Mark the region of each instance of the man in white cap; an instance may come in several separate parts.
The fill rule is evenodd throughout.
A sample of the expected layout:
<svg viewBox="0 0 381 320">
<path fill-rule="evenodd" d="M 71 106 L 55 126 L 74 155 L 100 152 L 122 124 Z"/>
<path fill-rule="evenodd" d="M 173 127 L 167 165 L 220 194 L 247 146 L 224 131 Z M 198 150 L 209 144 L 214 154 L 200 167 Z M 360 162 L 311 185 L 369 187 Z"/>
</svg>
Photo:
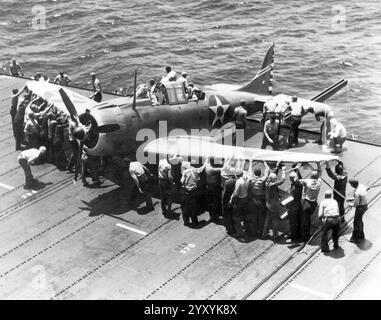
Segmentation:
<svg viewBox="0 0 381 320">
<path fill-rule="evenodd" d="M 339 232 L 340 228 L 339 217 L 339 211 L 338 204 L 336 200 L 332 198 L 332 190 L 325 190 L 325 199 L 320 203 L 318 217 L 323 223 L 321 239 L 321 252 L 329 252 L 328 237 L 328 231 L 332 229 L 332 238 L 334 245 L 335 249 L 339 248 Z"/>
<path fill-rule="evenodd" d="M 187 76 L 187 72 L 183 71 L 185 72 L 182 72 L 180 77 L 177 79 L 177 83 L 181 84 L 183 86 L 185 94 L 186 92 L 187 94 L 188 83 Z"/>
<path fill-rule="evenodd" d="M 33 177 L 31 170 L 30 165 L 35 163 L 38 160 L 45 154 L 46 150 L 47 149 L 43 146 L 42 146 L 38 149 L 33 148 L 31 149 L 25 150 L 20 153 L 18 157 L 18 162 L 24 171 L 25 175 L 25 183 L 24 187 L 26 188 L 30 188 L 37 180 Z"/>
</svg>

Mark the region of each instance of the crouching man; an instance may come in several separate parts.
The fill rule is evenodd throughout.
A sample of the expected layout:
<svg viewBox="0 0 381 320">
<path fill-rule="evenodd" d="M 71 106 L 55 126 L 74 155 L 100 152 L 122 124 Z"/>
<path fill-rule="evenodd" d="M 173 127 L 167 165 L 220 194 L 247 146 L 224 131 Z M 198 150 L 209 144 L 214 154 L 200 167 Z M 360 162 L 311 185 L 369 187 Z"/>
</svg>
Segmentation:
<svg viewBox="0 0 381 320">
<path fill-rule="evenodd" d="M 328 189 L 325 193 L 325 198 L 320 204 L 318 217 L 323 223 L 322 233 L 321 240 L 321 252 L 329 252 L 328 238 L 328 234 L 329 230 L 332 230 L 332 238 L 334 245 L 334 249 L 339 248 L 339 234 L 340 228 L 339 215 L 339 211 L 338 204 L 336 200 L 332 198 L 332 191 Z"/>
<path fill-rule="evenodd" d="M 18 162 L 24 171 L 25 175 L 25 183 L 24 187 L 26 188 L 30 188 L 37 180 L 33 177 L 31 170 L 30 165 L 33 164 L 41 158 L 42 158 L 46 151 L 45 147 L 42 146 L 38 149 L 33 148 L 31 149 L 25 150 L 20 153 L 18 157 Z"/>
</svg>

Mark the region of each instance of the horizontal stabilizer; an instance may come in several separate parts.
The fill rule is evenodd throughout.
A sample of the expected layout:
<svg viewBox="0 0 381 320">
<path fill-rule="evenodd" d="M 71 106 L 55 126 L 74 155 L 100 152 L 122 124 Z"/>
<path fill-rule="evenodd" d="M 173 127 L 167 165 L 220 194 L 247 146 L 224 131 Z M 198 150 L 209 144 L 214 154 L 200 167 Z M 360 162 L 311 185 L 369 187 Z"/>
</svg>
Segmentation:
<svg viewBox="0 0 381 320">
<path fill-rule="evenodd" d="M 324 102 L 347 85 L 348 84 L 348 80 L 342 79 L 328 88 L 323 91 L 311 99 L 313 101 L 320 102 Z"/>
</svg>

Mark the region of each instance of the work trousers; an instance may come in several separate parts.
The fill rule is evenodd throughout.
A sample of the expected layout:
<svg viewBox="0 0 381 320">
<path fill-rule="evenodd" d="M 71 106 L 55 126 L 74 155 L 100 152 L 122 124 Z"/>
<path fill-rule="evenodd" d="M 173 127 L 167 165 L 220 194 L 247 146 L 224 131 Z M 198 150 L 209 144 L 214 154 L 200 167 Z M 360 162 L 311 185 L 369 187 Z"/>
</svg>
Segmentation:
<svg viewBox="0 0 381 320">
<path fill-rule="evenodd" d="M 333 198 L 337 201 L 339 210 L 339 213 L 340 217 L 344 217 L 345 213 L 345 207 L 344 209 L 345 199 L 343 197 L 336 193 L 334 193 Z"/>
<path fill-rule="evenodd" d="M 221 187 L 218 183 L 214 185 L 208 185 L 207 184 L 206 189 L 208 204 L 208 209 L 210 217 L 210 220 L 214 221 L 218 220 L 220 215 L 221 215 Z"/>
<path fill-rule="evenodd" d="M 244 234 L 244 229 L 242 223 L 246 221 L 247 219 L 248 210 L 249 202 L 248 198 L 236 198 L 233 209 L 233 224 L 238 236 L 243 236 Z"/>
<path fill-rule="evenodd" d="M 251 200 L 250 207 L 251 210 L 248 214 L 247 219 L 247 223 L 248 231 L 253 235 L 257 235 L 262 236 L 265 222 L 266 212 L 266 204 L 265 195 L 254 195 L 253 199 Z"/>
<path fill-rule="evenodd" d="M 21 147 L 21 145 L 24 141 L 24 129 L 23 122 L 18 121 L 14 121 L 13 124 L 15 140 L 16 148 L 18 151 Z"/>
<path fill-rule="evenodd" d="M 302 208 L 301 201 L 299 200 L 294 199 L 292 203 L 289 204 L 288 209 L 288 217 L 290 233 L 290 237 L 292 240 L 296 240 L 301 238 L 301 226 Z"/>
<path fill-rule="evenodd" d="M 27 160 L 23 158 L 18 158 L 18 162 L 21 167 L 24 171 L 25 177 L 25 185 L 30 185 L 33 181 L 33 177 L 30 166 L 28 163 L 28 160 Z"/>
<path fill-rule="evenodd" d="M 173 201 L 171 182 L 169 180 L 159 179 L 159 188 L 161 203 L 161 207 L 163 214 L 166 214 L 171 212 L 172 201 Z"/>
<path fill-rule="evenodd" d="M 143 192 L 144 199 L 146 203 L 146 206 L 151 208 L 153 205 L 151 194 L 151 188 L 148 176 L 144 172 L 144 174 L 138 177 L 137 177 L 141 191 Z M 131 191 L 130 199 L 129 200 L 130 202 L 134 202 L 135 205 L 138 198 L 138 192 L 139 194 L 138 188 L 135 184 Z"/>
<path fill-rule="evenodd" d="M 87 170 L 90 170 L 92 176 L 92 180 L 94 181 L 98 181 L 99 180 L 98 175 L 97 164 L 94 158 L 88 157 L 84 158 L 81 159 L 81 181 L 84 183 L 86 183 L 86 174 Z"/>
<path fill-rule="evenodd" d="M 264 134 L 263 137 L 262 142 L 261 149 L 265 149 L 269 144 L 273 149 L 274 150 L 279 150 L 279 136 L 275 134 L 269 134 L 269 136 L 273 141 L 274 142 L 271 144 Z"/>
<path fill-rule="evenodd" d="M 317 201 L 310 201 L 306 199 L 304 199 L 302 205 L 301 227 L 301 231 L 302 241 L 307 242 L 309 241 L 310 237 L 310 235 L 311 217 L 315 210 L 317 206 Z"/>
<path fill-rule="evenodd" d="M 323 224 L 322 228 L 321 243 L 321 250 L 324 251 L 329 251 L 328 240 L 328 234 L 329 230 L 332 230 L 332 239 L 335 247 L 338 247 L 340 226 L 339 219 L 338 217 L 328 217 Z"/>
<path fill-rule="evenodd" d="M 222 204 L 222 209 L 223 223 L 227 232 L 230 233 L 234 233 L 235 229 L 234 230 L 233 219 L 233 209 L 230 205 L 229 207 L 229 201 L 223 201 Z"/>
<path fill-rule="evenodd" d="M 70 141 L 71 151 L 71 153 L 69 159 L 68 165 L 68 169 L 71 170 L 76 166 L 78 155 L 79 150 L 79 146 L 77 141 L 73 140 L 74 141 Z"/>
<path fill-rule="evenodd" d="M 268 234 L 270 227 L 270 225 L 273 231 L 273 238 L 277 238 L 278 236 L 279 225 L 280 221 L 279 213 L 278 211 L 270 210 L 267 206 L 266 210 L 266 214 L 263 231 L 263 237 L 266 237 Z"/>
<path fill-rule="evenodd" d="M 198 217 L 197 219 L 198 211 L 197 207 L 198 208 L 197 204 L 198 194 L 197 190 L 195 190 L 189 191 L 185 190 L 182 197 L 182 201 L 181 205 L 182 215 L 184 223 L 184 225 L 189 225 L 191 220 L 192 222 L 193 223 L 198 223 Z"/>
<path fill-rule="evenodd" d="M 299 127 L 301 123 L 301 116 L 291 116 L 290 128 L 288 141 L 289 147 L 292 147 L 293 144 L 298 145 L 298 139 Z"/>
<path fill-rule="evenodd" d="M 353 226 L 353 230 L 351 240 L 353 240 L 357 242 L 365 238 L 364 231 L 364 227 L 362 219 L 364 214 L 368 208 L 366 204 L 361 206 L 357 206 L 355 212 Z"/>
</svg>

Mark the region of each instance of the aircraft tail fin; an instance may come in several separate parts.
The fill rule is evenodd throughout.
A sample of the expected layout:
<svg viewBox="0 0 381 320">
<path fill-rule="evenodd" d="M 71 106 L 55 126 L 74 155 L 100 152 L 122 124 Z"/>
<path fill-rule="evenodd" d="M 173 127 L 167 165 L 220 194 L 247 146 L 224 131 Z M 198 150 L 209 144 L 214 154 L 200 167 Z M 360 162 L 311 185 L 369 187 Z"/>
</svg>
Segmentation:
<svg viewBox="0 0 381 320">
<path fill-rule="evenodd" d="M 348 80 L 342 79 L 341 80 L 327 88 L 312 98 L 311 101 L 322 102 L 323 102 L 332 96 L 347 85 L 348 84 Z"/>
<path fill-rule="evenodd" d="M 262 64 L 261 68 L 252 80 L 248 83 L 242 87 L 236 91 L 241 91 L 258 94 L 268 95 L 272 93 L 273 70 L 274 64 L 274 48 L 275 44 L 273 42 L 268 49 L 265 57 Z"/>
</svg>

